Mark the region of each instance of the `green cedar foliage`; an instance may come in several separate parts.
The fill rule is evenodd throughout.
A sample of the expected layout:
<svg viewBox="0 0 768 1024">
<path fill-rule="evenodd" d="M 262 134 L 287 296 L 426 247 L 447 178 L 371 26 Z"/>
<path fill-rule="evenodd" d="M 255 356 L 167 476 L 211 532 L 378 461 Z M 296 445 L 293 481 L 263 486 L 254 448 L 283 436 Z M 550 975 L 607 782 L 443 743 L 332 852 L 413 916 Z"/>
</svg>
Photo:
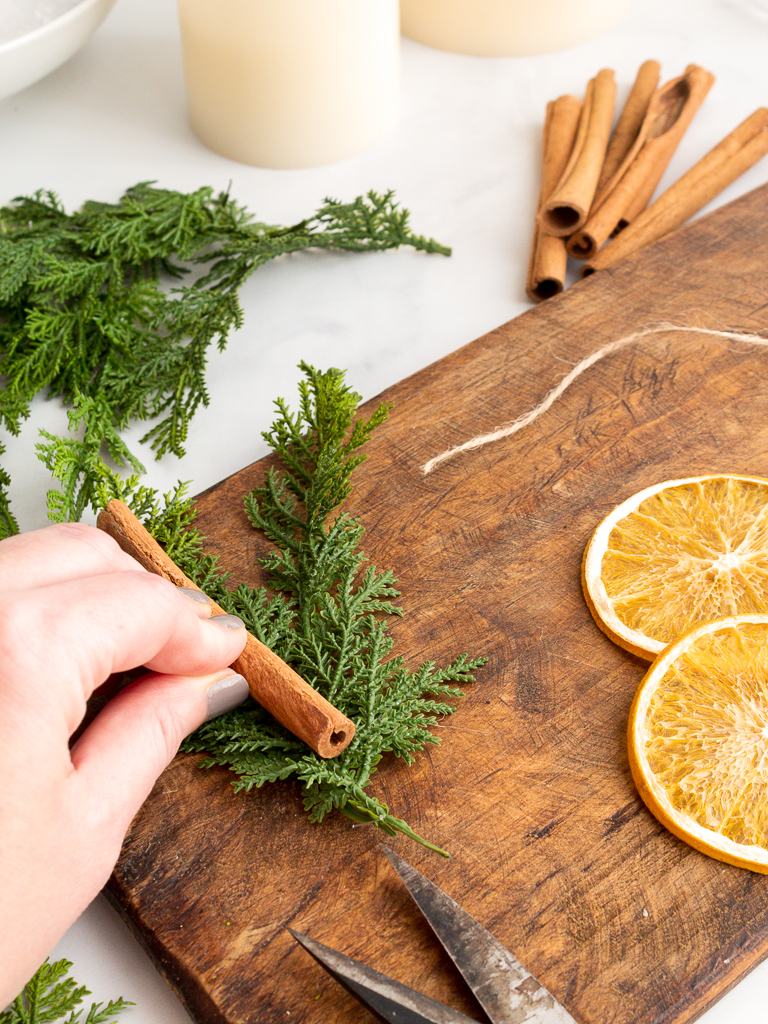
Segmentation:
<svg viewBox="0 0 768 1024">
<path fill-rule="evenodd" d="M 394 602 L 399 595 L 393 574 L 370 565 L 360 547 L 363 528 L 349 513 L 333 513 L 350 492 L 350 476 L 365 457 L 359 449 L 389 411 L 382 405 L 367 419 L 354 417 L 360 397 L 345 385 L 342 371 L 319 372 L 302 363 L 306 379 L 300 386 L 300 409 L 294 415 L 281 399 L 276 404 L 280 416 L 264 437 L 280 458 L 281 467 L 269 469 L 263 485 L 245 498 L 250 522 L 274 544 L 274 552 L 261 559 L 271 590 L 241 586 L 231 592 L 215 580 L 216 568 L 211 558 L 200 558 L 200 537 L 192 541 L 186 529 L 186 552 L 166 529 L 165 541 L 177 563 L 228 611 L 243 617 L 249 630 L 286 661 L 333 704 L 356 723 L 356 734 L 350 746 L 335 759 L 323 760 L 284 729 L 253 701 L 203 726 L 184 743 L 187 750 L 206 752 L 206 766 L 225 765 L 236 774 L 235 790 L 246 790 L 290 777 L 303 786 L 305 808 L 316 823 L 336 808 L 357 822 L 373 823 L 390 836 L 400 832 L 441 853 L 366 790 L 374 770 L 387 753 L 409 763 L 426 744 L 440 742 L 430 730 L 439 718 L 454 712 L 461 685 L 474 681 L 473 671 L 485 661 L 461 656 L 445 669 L 428 662 L 411 671 L 393 649 L 387 621 L 403 612 Z M 176 512 L 179 527 L 185 516 Z"/>
<path fill-rule="evenodd" d="M 87 508 L 98 509 L 97 494 L 100 488 L 114 480 L 115 475 L 104 461 L 103 453 L 108 454 L 114 464 L 120 467 L 130 466 L 136 475 L 130 479 L 135 483 L 146 469 L 131 453 L 113 425 L 109 407 L 102 394 L 87 396 L 77 391 L 72 408 L 68 412 L 70 435 L 64 439 L 41 429 L 40 436 L 45 439 L 36 445 L 38 456 L 60 483 L 61 490 L 53 489 L 47 493 L 48 518 L 55 522 L 79 521 Z"/>
<path fill-rule="evenodd" d="M 18 533 L 18 524 L 11 510 L 8 492 L 8 488 L 10 485 L 10 478 L 7 472 L 0 465 L 0 540 Z M 5 450 L 4 444 L 0 443 L 0 457 L 4 454 Z"/>
<path fill-rule="evenodd" d="M 68 975 L 72 965 L 67 959 L 51 963 L 47 959 L 26 986 L 23 991 L 0 1015 L 0 1024 L 83 1024 L 114 1024 L 117 1017 L 125 1008 L 134 1004 L 120 998 L 105 1005 L 100 1003 L 92 1004 L 86 1017 L 82 1019 L 83 1009 L 77 1009 L 90 993 L 84 986 L 80 986 Z"/>
<path fill-rule="evenodd" d="M 223 349 L 231 332 L 243 324 L 237 288 L 259 267 L 275 258 L 307 249 L 354 251 L 387 250 L 405 245 L 427 252 L 448 254 L 450 250 L 409 230 L 409 212 L 398 207 L 392 192 L 370 193 L 347 204 L 328 199 L 313 216 L 287 228 L 257 222 L 227 194 L 203 188 L 188 194 L 157 188 L 145 182 L 128 189 L 116 204 L 88 201 L 76 213 L 68 214 L 54 193 L 43 190 L 0 209 L 0 425 L 17 435 L 35 396 L 42 392 L 78 409 L 75 422 L 83 424 L 85 448 L 74 443 L 67 455 L 42 447 L 46 463 L 65 458 L 65 497 L 52 500 L 56 518 L 76 518 L 90 499 L 93 444 L 101 430 L 113 455 L 117 434 L 133 421 L 156 420 L 144 437 L 159 458 L 167 451 L 182 456 L 190 418 L 208 399 L 204 373 L 211 344 Z M 137 465 L 122 444 L 117 444 L 118 460 Z M 3 531 L 13 529 L 4 503 Z M 0 478 L 0 499 L 5 502 L 6 481 Z"/>
</svg>

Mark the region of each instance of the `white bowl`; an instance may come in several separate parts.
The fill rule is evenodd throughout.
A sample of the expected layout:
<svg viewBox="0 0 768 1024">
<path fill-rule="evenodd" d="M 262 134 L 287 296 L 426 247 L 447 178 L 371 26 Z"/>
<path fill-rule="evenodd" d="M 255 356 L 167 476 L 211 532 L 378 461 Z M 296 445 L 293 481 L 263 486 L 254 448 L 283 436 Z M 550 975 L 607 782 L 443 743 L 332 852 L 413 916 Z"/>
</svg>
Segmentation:
<svg viewBox="0 0 768 1024">
<path fill-rule="evenodd" d="M 111 9 L 116 0 L 82 0 L 76 6 L 37 29 L 0 45 L 0 99 L 18 92 L 49 74 L 76 53 L 94 33 Z"/>
</svg>

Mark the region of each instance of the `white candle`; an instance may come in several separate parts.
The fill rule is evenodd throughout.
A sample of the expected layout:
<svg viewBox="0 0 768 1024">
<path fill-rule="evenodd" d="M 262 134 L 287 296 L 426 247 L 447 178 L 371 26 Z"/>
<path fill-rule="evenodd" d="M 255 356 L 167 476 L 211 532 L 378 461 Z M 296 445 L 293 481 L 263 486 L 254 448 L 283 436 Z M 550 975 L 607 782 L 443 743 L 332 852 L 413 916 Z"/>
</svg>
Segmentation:
<svg viewBox="0 0 768 1024">
<path fill-rule="evenodd" d="M 243 163 L 270 168 L 299 168 L 334 163 L 364 152 L 382 140 L 396 125 L 399 102 L 399 0 L 178 0 L 190 124 L 201 141 L 218 153 Z"/>
<path fill-rule="evenodd" d="M 578 44 L 609 29 L 627 13 L 632 0 L 401 0 L 402 29 L 404 34 L 427 45 L 460 53 L 484 56 L 520 56 L 556 51 Z"/>
</svg>

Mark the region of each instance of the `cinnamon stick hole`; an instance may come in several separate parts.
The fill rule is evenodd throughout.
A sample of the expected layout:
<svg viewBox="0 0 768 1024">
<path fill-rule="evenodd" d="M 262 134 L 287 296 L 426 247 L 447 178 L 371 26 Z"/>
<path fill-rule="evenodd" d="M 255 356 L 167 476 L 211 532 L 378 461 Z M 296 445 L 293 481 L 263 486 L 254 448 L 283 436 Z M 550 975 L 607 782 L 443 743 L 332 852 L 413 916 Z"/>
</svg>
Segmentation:
<svg viewBox="0 0 768 1024">
<path fill-rule="evenodd" d="M 537 297 L 543 300 L 554 296 L 562 291 L 562 286 L 560 282 L 552 278 L 545 278 L 538 282 L 532 290 Z"/>
<path fill-rule="evenodd" d="M 590 236 L 575 235 L 571 241 L 571 253 L 577 258 L 581 258 L 585 259 L 594 255 L 595 249 L 595 245 Z"/>
<path fill-rule="evenodd" d="M 547 218 L 553 226 L 559 229 L 566 229 L 574 226 L 580 219 L 580 213 L 571 206 L 564 205 L 550 208 L 547 212 Z"/>
<path fill-rule="evenodd" d="M 331 746 L 335 747 L 340 745 L 344 743 L 346 739 L 346 732 L 342 730 L 332 732 L 330 738 L 330 742 Z"/>
</svg>

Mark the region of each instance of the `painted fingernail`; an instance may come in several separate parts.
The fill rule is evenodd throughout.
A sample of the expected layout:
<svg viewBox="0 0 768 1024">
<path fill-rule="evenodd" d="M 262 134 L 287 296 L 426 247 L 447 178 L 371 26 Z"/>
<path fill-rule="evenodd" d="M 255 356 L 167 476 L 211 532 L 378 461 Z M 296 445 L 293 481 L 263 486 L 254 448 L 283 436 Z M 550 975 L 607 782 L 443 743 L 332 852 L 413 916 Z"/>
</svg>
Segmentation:
<svg viewBox="0 0 768 1024">
<path fill-rule="evenodd" d="M 213 683 L 206 692 L 208 711 L 205 721 L 210 721 L 242 704 L 249 695 L 249 688 L 247 682 L 243 676 L 235 674 L 227 675 Z"/>
<path fill-rule="evenodd" d="M 211 604 L 210 599 L 201 591 L 193 588 L 183 587 L 176 588 L 187 597 L 197 603 L 204 604 Z"/>
<path fill-rule="evenodd" d="M 234 615 L 226 614 L 220 614 L 209 617 L 208 621 L 230 629 L 242 629 L 246 627 L 242 619 Z"/>
</svg>

